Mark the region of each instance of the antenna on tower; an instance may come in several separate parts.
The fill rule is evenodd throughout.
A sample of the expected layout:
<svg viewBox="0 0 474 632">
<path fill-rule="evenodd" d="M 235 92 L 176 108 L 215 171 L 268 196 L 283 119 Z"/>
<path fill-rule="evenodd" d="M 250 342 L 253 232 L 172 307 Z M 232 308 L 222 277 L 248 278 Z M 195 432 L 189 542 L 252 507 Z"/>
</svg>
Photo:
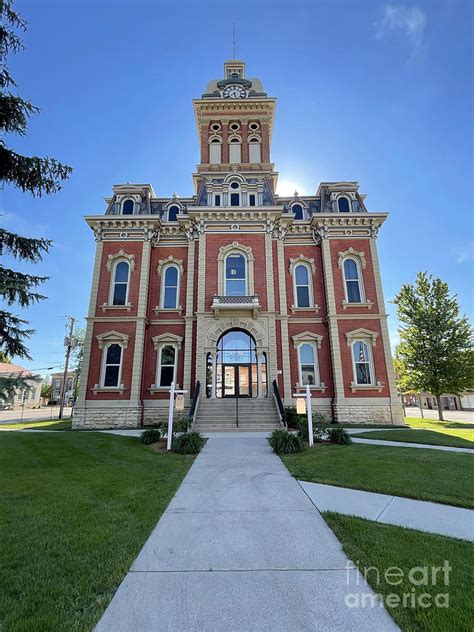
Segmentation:
<svg viewBox="0 0 474 632">
<path fill-rule="evenodd" d="M 235 61 L 236 57 L 236 34 L 235 23 L 235 19 L 233 22 L 233 58 Z"/>
</svg>

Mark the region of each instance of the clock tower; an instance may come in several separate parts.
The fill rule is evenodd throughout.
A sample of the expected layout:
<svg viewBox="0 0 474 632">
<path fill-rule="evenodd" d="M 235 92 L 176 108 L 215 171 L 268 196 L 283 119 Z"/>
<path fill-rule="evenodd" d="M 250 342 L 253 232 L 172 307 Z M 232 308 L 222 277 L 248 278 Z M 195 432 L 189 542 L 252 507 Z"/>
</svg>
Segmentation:
<svg viewBox="0 0 474 632">
<path fill-rule="evenodd" d="M 202 97 L 193 101 L 200 144 L 200 163 L 194 176 L 195 189 L 198 195 L 208 181 L 220 174 L 224 175 L 233 171 L 239 171 L 244 177 L 257 175 L 269 190 L 274 194 L 277 176 L 270 158 L 270 150 L 276 100 L 265 92 L 261 80 L 254 78 L 245 78 L 245 62 L 238 60 L 231 60 L 224 63 L 224 78 L 210 81 Z"/>
</svg>

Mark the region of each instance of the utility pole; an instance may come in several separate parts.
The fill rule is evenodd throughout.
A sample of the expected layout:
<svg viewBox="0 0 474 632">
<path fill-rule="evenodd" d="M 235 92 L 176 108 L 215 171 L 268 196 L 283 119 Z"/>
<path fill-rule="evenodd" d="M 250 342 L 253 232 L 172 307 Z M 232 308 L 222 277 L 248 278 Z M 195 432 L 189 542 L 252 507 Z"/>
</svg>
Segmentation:
<svg viewBox="0 0 474 632">
<path fill-rule="evenodd" d="M 67 338 L 66 337 L 67 343 L 66 347 L 65 366 L 62 384 L 60 400 L 60 406 L 58 418 L 62 419 L 65 402 L 66 386 L 70 355 L 73 345 L 74 340 L 73 337 L 75 318 L 71 316 L 66 317 L 70 321 L 69 334 Z"/>
</svg>

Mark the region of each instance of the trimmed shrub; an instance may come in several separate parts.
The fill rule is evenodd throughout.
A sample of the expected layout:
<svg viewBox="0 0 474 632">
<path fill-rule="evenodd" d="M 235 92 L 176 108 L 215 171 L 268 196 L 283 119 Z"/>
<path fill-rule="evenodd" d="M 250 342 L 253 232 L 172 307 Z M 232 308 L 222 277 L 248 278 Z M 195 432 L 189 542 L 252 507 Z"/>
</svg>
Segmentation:
<svg viewBox="0 0 474 632">
<path fill-rule="evenodd" d="M 289 428 L 299 429 L 299 424 L 301 419 L 306 419 L 306 416 L 300 415 L 296 412 L 296 407 L 292 407 L 286 407 L 285 409 L 286 417 L 286 421 Z"/>
<path fill-rule="evenodd" d="M 313 439 L 317 442 L 323 442 L 327 437 L 327 433 L 329 425 L 329 419 L 325 414 L 317 412 L 313 416 L 312 422 L 313 428 Z M 300 436 L 305 442 L 309 442 L 307 415 L 298 415 L 299 418 L 297 428 Z"/>
<path fill-rule="evenodd" d="M 282 429 L 275 429 L 269 439 L 269 442 L 273 450 L 277 454 L 288 454 L 302 452 L 304 448 L 302 440 L 299 436 Z"/>
<path fill-rule="evenodd" d="M 181 454 L 198 454 L 202 448 L 206 440 L 197 432 L 188 432 L 190 433 L 185 433 L 178 436 L 173 439 L 171 449 L 175 452 Z"/>
<path fill-rule="evenodd" d="M 161 439 L 162 435 L 161 430 L 157 428 L 151 428 L 146 430 L 141 434 L 140 439 L 141 442 L 148 445 L 157 442 Z"/>
<path fill-rule="evenodd" d="M 182 417 L 173 422 L 173 435 L 176 431 L 176 433 L 187 432 L 191 425 L 191 420 L 187 417 Z"/>
<path fill-rule="evenodd" d="M 330 428 L 327 432 L 327 436 L 330 443 L 345 445 L 352 443 L 350 436 L 343 427 L 336 427 L 334 428 Z"/>
</svg>

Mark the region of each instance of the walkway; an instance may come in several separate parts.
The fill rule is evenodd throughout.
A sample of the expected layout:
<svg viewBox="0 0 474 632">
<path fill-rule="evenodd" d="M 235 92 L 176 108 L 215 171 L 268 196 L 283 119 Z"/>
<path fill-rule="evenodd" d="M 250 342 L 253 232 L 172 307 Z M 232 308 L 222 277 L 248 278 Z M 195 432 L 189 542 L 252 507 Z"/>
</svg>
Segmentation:
<svg viewBox="0 0 474 632">
<path fill-rule="evenodd" d="M 147 631 L 206 632 L 238 631 L 273 632 L 332 631 L 385 632 L 399 629 L 383 608 L 350 608 L 345 605 L 345 595 L 371 591 L 343 552 L 341 546 L 297 481 L 291 477 L 279 458 L 272 453 L 265 436 L 259 433 L 232 435 L 216 433 L 212 435 L 122 583 L 97 627 L 97 632 Z"/>
<path fill-rule="evenodd" d="M 415 443 L 396 441 L 372 439 L 357 438 L 352 436 L 351 438 L 353 443 L 358 443 L 374 445 L 394 447 L 404 447 L 428 449 L 461 453 L 465 453 L 474 454 L 474 450 L 470 448 L 463 448 L 444 446 L 438 446 L 427 444 Z"/>
<path fill-rule="evenodd" d="M 474 540 L 474 511 L 467 509 L 429 502 L 376 493 L 357 490 L 316 483 L 300 481 L 302 487 L 320 511 L 330 511 L 369 519 L 375 521 L 468 540 Z"/>
</svg>

